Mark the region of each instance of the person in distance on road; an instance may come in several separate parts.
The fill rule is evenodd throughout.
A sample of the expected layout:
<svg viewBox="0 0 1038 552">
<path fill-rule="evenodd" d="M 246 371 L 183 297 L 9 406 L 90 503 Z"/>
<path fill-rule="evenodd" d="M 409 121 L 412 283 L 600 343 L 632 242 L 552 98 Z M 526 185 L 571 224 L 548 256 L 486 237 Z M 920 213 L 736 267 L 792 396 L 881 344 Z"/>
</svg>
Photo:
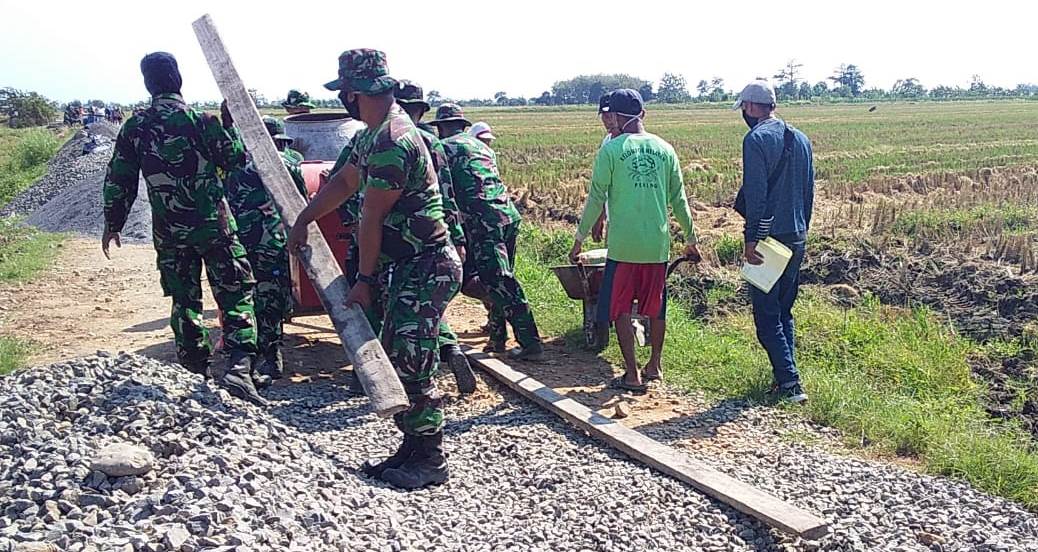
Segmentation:
<svg viewBox="0 0 1038 552">
<path fill-rule="evenodd" d="M 486 289 L 492 308 L 488 330 L 489 335 L 488 352 L 504 352 L 507 338 L 506 322 L 511 324 L 519 347 L 507 352 L 510 358 L 518 360 L 541 360 L 544 352 L 537 326 L 523 290 L 514 273 L 515 249 L 521 218 L 501 179 L 493 152 L 482 142 L 464 131 L 470 125 L 459 106 L 446 103 L 437 109 L 436 118 L 430 123 L 437 127 L 448 157 L 458 205 L 468 240 L 468 254 L 472 256 L 480 281 Z"/>
<path fill-rule="evenodd" d="M 212 374 L 234 396 L 265 406 L 253 383 L 253 362 L 257 349 L 253 296 L 255 281 L 246 253 L 237 236 L 237 227 L 217 171 L 228 173 L 239 169 L 245 161 L 244 151 L 225 104 L 222 109 L 222 122 L 209 114 L 196 112 L 186 104 L 180 92 L 182 80 L 175 58 L 164 51 L 145 55 L 140 64 L 146 87 L 153 99 L 150 107 L 128 119 L 119 132 L 103 186 L 105 228 L 102 238 L 102 250 L 107 258 L 111 241 L 120 244 L 120 233 L 137 195 L 139 174 L 145 177 L 153 213 L 153 233 L 162 290 L 172 298 L 171 325 L 174 333 L 178 360 L 187 370 L 204 375 L 208 373 L 211 347 L 203 321 L 201 273 L 204 264 L 212 290 L 223 316 L 224 341 L 231 354 L 225 371 Z"/>
<path fill-rule="evenodd" d="M 382 341 L 411 401 L 409 409 L 393 417 L 405 436 L 397 452 L 378 464 L 366 464 L 361 470 L 400 488 L 412 489 L 445 482 L 448 478 L 447 460 L 443 447 L 443 415 L 441 395 L 433 378 L 438 366 L 438 328 L 447 306 L 460 287 L 462 264 L 450 239 L 433 162 L 423 138 L 409 116 L 396 103 L 393 92 L 398 82 L 388 75 L 385 53 L 370 48 L 345 51 L 339 58 L 338 78 L 325 86 L 335 91 L 351 116 L 366 123 L 368 128 L 356 140 L 349 161 L 339 170 L 302 211 L 290 232 L 290 247 L 297 248 L 307 242 L 306 224 L 336 209 L 360 188 L 364 191 L 360 222 L 360 265 L 356 283 L 349 292 L 347 303 L 369 308 L 372 302 L 372 286 L 379 286 L 379 275 L 390 274 L 383 315 Z"/>
<path fill-rule="evenodd" d="M 768 294 L 749 285 L 757 337 L 767 354 L 773 370 L 773 395 L 797 403 L 806 402 L 807 396 L 802 387 L 795 359 L 794 323 L 791 311 L 799 290 L 799 274 L 812 214 L 814 190 L 814 175 L 812 145 L 806 135 L 777 117 L 775 91 L 766 81 L 755 81 L 744 87 L 732 109 L 740 111 L 750 130 L 743 139 L 743 181 L 734 207 L 744 218 L 745 261 L 756 266 L 764 260 L 757 249 L 758 243 L 770 237 L 786 245 L 794 253 L 780 279 Z"/>
<path fill-rule="evenodd" d="M 680 162 L 672 146 L 662 139 L 645 131 L 642 121 L 644 114 L 642 98 L 636 90 L 622 89 L 611 92 L 602 112 L 614 115 L 619 135 L 601 147 L 595 159 L 589 196 L 577 230 L 570 258 L 575 264 L 582 248 L 582 244 L 607 202 L 610 207 L 607 262 L 600 292 L 598 319 L 614 323 L 626 370 L 624 375 L 614 380 L 614 386 L 633 391 L 644 391 L 646 381 L 659 380 L 662 375 L 662 352 L 665 334 L 666 275 L 671 239 L 668 220 L 668 205 L 684 231 L 686 246 L 683 254 L 695 263 L 700 260 L 692 218 L 684 188 Z M 631 321 L 632 307 L 637 300 L 639 313 L 650 319 L 651 358 L 640 371 L 635 355 L 635 338 Z"/>
</svg>

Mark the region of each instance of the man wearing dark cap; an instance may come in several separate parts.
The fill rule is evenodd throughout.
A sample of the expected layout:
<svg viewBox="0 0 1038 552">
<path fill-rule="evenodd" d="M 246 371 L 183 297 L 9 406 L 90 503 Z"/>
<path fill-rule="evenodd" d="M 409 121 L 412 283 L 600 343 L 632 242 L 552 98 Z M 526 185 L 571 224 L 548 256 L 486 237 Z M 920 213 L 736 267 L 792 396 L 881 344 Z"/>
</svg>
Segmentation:
<svg viewBox="0 0 1038 552">
<path fill-rule="evenodd" d="M 139 174 L 146 179 L 153 218 L 153 237 L 163 293 L 172 298 L 171 324 L 175 338 L 178 360 L 188 371 L 207 374 L 211 347 L 203 321 L 201 273 L 204 264 L 213 294 L 223 315 L 224 342 L 230 353 L 226 371 L 213 370 L 213 377 L 233 395 L 262 405 L 267 403 L 256 391 L 252 376 L 257 347 L 253 298 L 255 280 L 244 249 L 237 237 L 237 226 L 217 172 L 229 173 L 240 168 L 246 158 L 226 107 L 221 121 L 208 114 L 196 112 L 186 105 L 181 94 L 181 77 L 174 56 L 162 52 L 145 55 L 140 64 L 146 87 L 152 97 L 151 107 L 130 117 L 119 132 L 103 188 L 105 227 L 101 247 L 107 258 L 112 239 L 119 245 L 119 235 L 137 195 Z"/>
<path fill-rule="evenodd" d="M 430 122 L 437 127 L 448 157 L 456 198 L 468 240 L 467 251 L 473 258 L 480 281 L 487 291 L 492 308 L 488 329 L 489 337 L 487 352 L 504 352 L 507 335 L 506 322 L 511 324 L 519 347 L 509 351 L 509 357 L 518 360 L 541 360 L 544 351 L 535 321 L 522 288 L 514 273 L 515 242 L 519 232 L 520 217 L 500 177 L 494 154 L 484 143 L 464 131 L 470 124 L 458 105 L 446 104 L 437 108 L 436 119 Z"/>
<path fill-rule="evenodd" d="M 408 80 L 400 80 L 394 91 L 396 101 L 416 125 L 429 150 L 437 176 L 443 203 L 445 219 L 449 229 L 450 237 L 463 263 L 467 262 L 465 246 L 466 242 L 457 205 L 447 156 L 443 146 L 431 127 L 421 123 L 421 119 L 430 108 L 429 104 L 425 102 L 422 87 Z M 476 379 L 466 356 L 460 349 L 457 335 L 453 332 L 445 317 L 440 324 L 440 361 L 447 363 L 455 377 L 460 392 L 467 394 L 474 392 L 476 388 Z"/>
<path fill-rule="evenodd" d="M 570 257 L 575 263 L 585 238 L 607 202 L 610 209 L 607 234 L 607 262 L 600 295 L 598 320 L 614 323 L 626 370 L 624 375 L 613 380 L 616 387 L 636 391 L 645 390 L 645 381 L 660 380 L 662 351 L 665 336 L 666 272 L 671 246 L 668 206 L 681 226 L 686 242 L 685 255 L 695 261 L 699 260 L 696 237 L 682 179 L 681 166 L 673 147 L 662 139 L 645 131 L 642 121 L 645 112 L 639 92 L 629 89 L 612 91 L 602 111 L 613 115 L 618 135 L 601 147 L 595 159 L 589 196 L 576 235 Z M 631 323 L 632 307 L 637 301 L 638 313 L 651 319 L 651 357 L 647 364 L 639 371 L 634 349 L 634 335 Z"/>
<path fill-rule="evenodd" d="M 288 92 L 287 99 L 282 104 L 283 107 L 290 115 L 308 113 L 316 107 L 311 101 L 308 93 L 293 89 Z"/>
<path fill-rule="evenodd" d="M 244 167 L 230 173 L 224 181 L 224 188 L 238 228 L 237 235 L 245 249 L 256 280 L 254 299 L 256 315 L 258 355 L 255 382 L 259 386 L 266 386 L 271 380 L 283 377 L 283 360 L 281 350 L 284 319 L 289 309 L 291 288 L 288 253 L 286 248 L 287 234 L 280 215 L 247 152 L 247 161 Z M 305 181 L 298 164 L 285 153 L 292 139 L 284 133 L 284 127 L 278 119 L 265 116 L 264 123 L 299 191 L 306 197 Z"/>
<path fill-rule="evenodd" d="M 349 162 L 335 174 L 301 213 L 290 231 L 290 248 L 306 244 L 306 225 L 334 209 L 358 190 L 364 191 L 359 230 L 360 252 L 359 274 L 346 302 L 368 308 L 372 302 L 372 288 L 386 282 L 382 336 L 383 343 L 411 401 L 409 409 L 393 417 L 405 438 L 397 452 L 379 464 L 364 464 L 362 471 L 398 487 L 411 489 L 444 482 L 449 477 L 443 445 L 443 415 L 441 397 L 433 378 L 438 365 L 438 328 L 450 299 L 459 291 L 462 264 L 450 240 L 435 170 L 429 150 L 414 123 L 395 101 L 394 90 L 398 82 L 388 75 L 384 52 L 368 49 L 347 50 L 339 58 L 339 77 L 325 86 L 339 92 L 339 97 L 349 113 L 369 127 L 356 140 Z"/>
<path fill-rule="evenodd" d="M 802 132 L 775 116 L 776 98 L 773 88 L 765 81 L 754 81 L 744 88 L 733 108 L 740 111 L 750 131 L 743 138 L 743 183 L 737 196 L 735 208 L 745 218 L 744 237 L 744 255 L 747 263 L 757 265 L 764 261 L 757 249 L 758 243 L 770 238 L 783 244 L 791 250 L 792 256 L 775 286 L 767 293 L 753 286 L 749 286 L 757 337 L 767 354 L 773 370 L 772 396 L 798 404 L 807 401 L 808 397 L 801 385 L 795 359 L 794 326 L 792 308 L 798 294 L 800 267 L 804 257 L 806 240 L 812 216 L 814 189 L 814 176 L 812 144 Z"/>
</svg>

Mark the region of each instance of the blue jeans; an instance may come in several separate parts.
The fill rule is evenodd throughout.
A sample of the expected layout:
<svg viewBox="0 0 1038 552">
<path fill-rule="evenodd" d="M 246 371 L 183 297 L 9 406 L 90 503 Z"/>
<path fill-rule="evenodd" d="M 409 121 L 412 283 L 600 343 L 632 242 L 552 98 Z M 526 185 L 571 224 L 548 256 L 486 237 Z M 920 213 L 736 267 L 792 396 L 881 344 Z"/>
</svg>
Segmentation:
<svg viewBox="0 0 1038 552">
<path fill-rule="evenodd" d="M 753 286 L 749 286 L 753 310 L 757 338 L 767 353 L 773 372 L 774 382 L 781 388 L 791 387 L 799 383 L 799 376 L 795 359 L 794 323 L 792 313 L 792 308 L 798 294 L 800 269 L 805 253 L 806 234 L 793 234 L 789 235 L 772 236 L 792 250 L 793 255 L 783 274 L 770 292 L 766 294 Z"/>
</svg>

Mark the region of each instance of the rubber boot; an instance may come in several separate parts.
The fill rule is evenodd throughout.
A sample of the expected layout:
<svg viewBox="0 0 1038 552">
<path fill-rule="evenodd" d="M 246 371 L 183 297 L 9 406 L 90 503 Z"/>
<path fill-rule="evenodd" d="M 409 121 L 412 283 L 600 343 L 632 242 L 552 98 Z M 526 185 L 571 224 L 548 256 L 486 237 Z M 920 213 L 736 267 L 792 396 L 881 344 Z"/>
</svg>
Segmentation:
<svg viewBox="0 0 1038 552">
<path fill-rule="evenodd" d="M 401 467 L 411 456 L 414 451 L 416 437 L 405 433 L 403 436 L 403 440 L 398 450 L 392 455 L 380 462 L 376 463 L 370 460 L 366 460 L 359 469 L 369 477 L 380 478 L 387 469 L 393 469 Z"/>
<path fill-rule="evenodd" d="M 260 406 L 265 406 L 269 404 L 256 390 L 252 377 L 252 356 L 242 351 L 233 351 L 229 359 L 227 369 L 217 382 L 233 396 L 251 402 Z"/>
<path fill-rule="evenodd" d="M 188 371 L 202 376 L 205 380 L 210 377 L 209 366 L 209 359 L 199 360 L 189 360 L 181 359 L 180 362 L 183 367 Z"/>
<path fill-rule="evenodd" d="M 415 449 L 411 456 L 398 468 L 386 469 L 382 474 L 381 479 L 396 487 L 404 489 L 417 489 L 431 485 L 442 484 L 448 480 L 449 474 L 446 457 L 443 448 L 443 431 L 430 435 L 413 437 L 416 441 Z"/>
<path fill-rule="evenodd" d="M 476 377 L 468 361 L 468 359 L 457 344 L 450 344 L 440 347 L 440 361 L 448 364 L 455 378 L 459 391 L 463 394 L 472 394 L 476 389 L 477 384 Z"/>
</svg>

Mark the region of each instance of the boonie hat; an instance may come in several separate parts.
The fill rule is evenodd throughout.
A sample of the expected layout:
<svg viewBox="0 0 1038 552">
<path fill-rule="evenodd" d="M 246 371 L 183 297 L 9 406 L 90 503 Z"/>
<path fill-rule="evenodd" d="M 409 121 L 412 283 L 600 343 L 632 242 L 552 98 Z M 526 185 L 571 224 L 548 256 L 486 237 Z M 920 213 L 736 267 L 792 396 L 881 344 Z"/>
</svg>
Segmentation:
<svg viewBox="0 0 1038 552">
<path fill-rule="evenodd" d="M 315 105 L 310 101 L 310 97 L 308 93 L 293 89 L 288 92 L 287 98 L 281 105 L 284 107 L 304 107 L 314 109 Z"/>
<path fill-rule="evenodd" d="M 436 124 L 454 121 L 463 121 L 467 127 L 472 124 L 465 118 L 461 107 L 456 104 L 450 103 L 442 105 L 437 109 L 435 119 L 429 122 L 432 124 Z"/>
<path fill-rule="evenodd" d="M 737 100 L 731 109 L 735 110 L 739 110 L 745 102 L 767 105 L 776 105 L 776 94 L 771 84 L 763 80 L 756 80 L 747 85 L 740 93 Z"/>
<path fill-rule="evenodd" d="M 278 140 L 285 140 L 291 142 L 295 140 L 286 134 L 285 133 L 285 127 L 283 121 L 274 117 L 267 116 L 263 118 L 264 126 L 273 139 Z"/>
<path fill-rule="evenodd" d="M 388 75 L 386 57 L 384 52 L 373 49 L 354 49 L 345 51 L 339 56 L 338 78 L 325 84 L 326 89 L 334 91 L 340 91 L 344 84 L 348 84 L 351 90 L 366 95 L 376 95 L 386 92 L 396 86 L 397 81 Z"/>
<path fill-rule="evenodd" d="M 424 93 L 422 87 L 415 83 L 409 80 L 402 79 L 397 82 L 397 86 L 394 90 L 394 96 L 398 104 L 422 105 L 426 110 L 430 109 L 430 105 L 424 100 Z"/>
</svg>

